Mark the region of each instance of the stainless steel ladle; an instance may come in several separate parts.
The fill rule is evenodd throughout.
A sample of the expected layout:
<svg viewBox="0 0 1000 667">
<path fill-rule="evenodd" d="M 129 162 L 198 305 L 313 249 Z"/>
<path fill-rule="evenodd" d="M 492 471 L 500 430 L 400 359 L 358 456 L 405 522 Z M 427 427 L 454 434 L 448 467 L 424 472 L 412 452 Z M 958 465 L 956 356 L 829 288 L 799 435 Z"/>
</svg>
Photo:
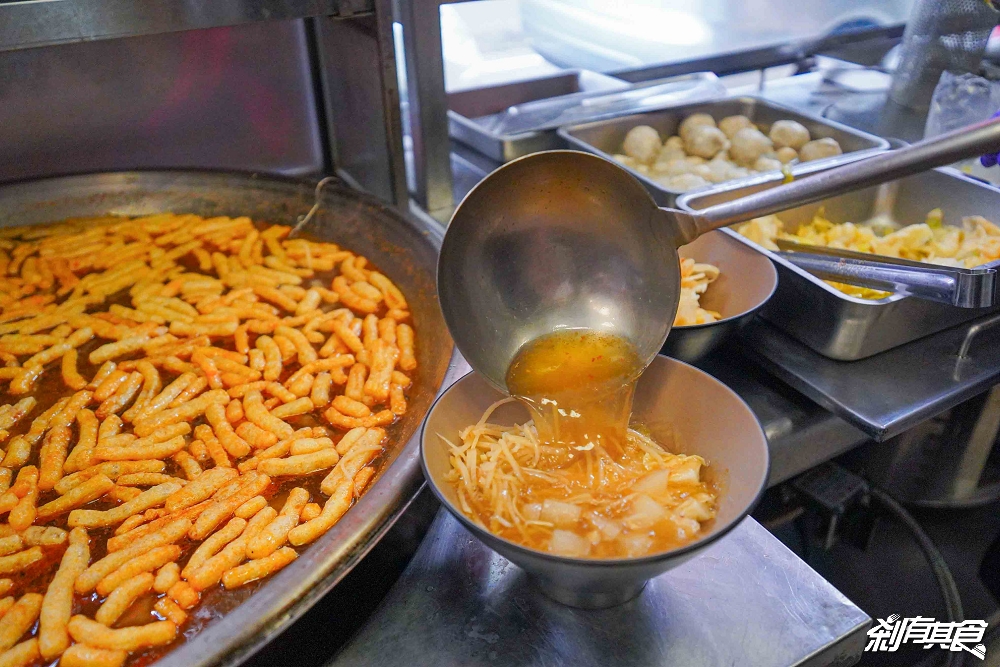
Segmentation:
<svg viewBox="0 0 1000 667">
<path fill-rule="evenodd" d="M 691 213 L 657 206 L 640 182 L 614 163 L 586 153 L 565 150 L 536 153 L 508 163 L 485 178 L 464 199 L 451 218 L 438 262 L 438 292 L 445 319 L 457 346 L 473 368 L 505 392 L 505 372 L 518 349 L 528 341 L 561 328 L 587 328 L 619 334 L 630 340 L 647 366 L 660 350 L 674 321 L 680 293 L 680 274 L 677 248 L 710 230 L 896 179 L 983 153 L 1000 150 L 1000 121 L 989 121 L 794 181 L 778 187 Z M 829 277 L 857 274 L 856 264 L 838 274 L 843 259 L 816 255 L 814 267 L 822 263 Z M 909 272 L 896 271 L 891 280 L 905 287 Z"/>
</svg>

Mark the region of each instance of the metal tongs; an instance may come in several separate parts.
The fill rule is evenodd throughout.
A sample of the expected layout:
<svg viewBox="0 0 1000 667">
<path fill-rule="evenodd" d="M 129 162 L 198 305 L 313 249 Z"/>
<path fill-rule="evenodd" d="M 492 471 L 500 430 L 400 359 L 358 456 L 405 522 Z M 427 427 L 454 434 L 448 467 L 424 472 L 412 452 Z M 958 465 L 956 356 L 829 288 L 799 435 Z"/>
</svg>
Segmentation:
<svg viewBox="0 0 1000 667">
<path fill-rule="evenodd" d="M 981 308 L 995 305 L 997 298 L 997 274 L 995 269 L 982 267 L 962 268 L 944 266 L 829 247 L 809 245 L 778 239 L 776 242 L 784 259 L 821 278 L 905 295 L 948 304 L 963 308 Z"/>
</svg>

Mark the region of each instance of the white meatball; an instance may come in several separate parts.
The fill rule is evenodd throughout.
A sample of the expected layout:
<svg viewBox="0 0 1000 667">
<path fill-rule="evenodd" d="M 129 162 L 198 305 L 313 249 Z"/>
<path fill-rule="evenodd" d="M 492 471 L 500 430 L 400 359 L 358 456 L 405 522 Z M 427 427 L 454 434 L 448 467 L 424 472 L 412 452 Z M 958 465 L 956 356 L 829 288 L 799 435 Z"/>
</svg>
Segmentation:
<svg viewBox="0 0 1000 667">
<path fill-rule="evenodd" d="M 657 164 L 668 162 L 675 159 L 683 159 L 688 156 L 685 151 L 681 148 L 665 145 L 660 151 L 655 160 L 653 167 L 655 170 Z"/>
<path fill-rule="evenodd" d="M 807 142 L 799 152 L 800 161 L 804 162 L 831 157 L 842 154 L 842 150 L 837 141 L 831 138 L 824 138 Z"/>
<path fill-rule="evenodd" d="M 777 148 L 790 147 L 797 150 L 809 142 L 811 138 L 808 129 L 798 122 L 790 120 L 779 120 L 774 123 L 771 128 L 769 133 L 769 137 Z"/>
<path fill-rule="evenodd" d="M 700 176 L 691 173 L 670 177 L 663 182 L 666 187 L 676 191 L 688 191 L 704 187 L 709 185 L 708 181 Z"/>
<path fill-rule="evenodd" d="M 627 155 L 620 154 L 616 154 L 612 156 L 615 161 L 629 168 L 635 168 L 639 163 L 633 158 Z"/>
<path fill-rule="evenodd" d="M 711 158 L 728 147 L 728 141 L 724 133 L 716 127 L 700 126 L 687 133 L 684 145 L 688 154 L 705 158 Z"/>
<path fill-rule="evenodd" d="M 698 165 L 693 168 L 690 173 L 699 176 L 709 182 L 717 182 L 715 179 L 716 174 L 711 167 L 711 163 Z"/>
<path fill-rule="evenodd" d="M 641 125 L 633 128 L 626 134 L 622 148 L 624 153 L 642 163 L 650 163 L 655 159 L 661 147 L 660 137 L 656 130 L 649 126 Z"/>
<path fill-rule="evenodd" d="M 668 138 L 664 143 L 664 148 L 678 149 L 684 151 L 684 141 L 679 135 L 675 135 Z"/>
<path fill-rule="evenodd" d="M 664 161 L 657 161 L 652 167 L 651 172 L 657 176 L 675 176 L 689 172 L 690 168 L 686 161 L 686 158 L 676 158 Z"/>
<path fill-rule="evenodd" d="M 718 125 L 719 129 L 730 139 L 740 130 L 744 128 L 753 128 L 754 126 L 750 119 L 742 115 L 734 115 L 722 119 Z"/>
<path fill-rule="evenodd" d="M 778 149 L 776 152 L 776 158 L 783 164 L 787 164 L 798 158 L 798 154 L 796 149 L 786 146 Z"/>
<path fill-rule="evenodd" d="M 750 176 L 751 173 L 749 169 L 742 167 L 734 166 L 729 169 L 728 176 L 728 180 L 734 180 L 744 178 Z"/>
<path fill-rule="evenodd" d="M 715 119 L 710 115 L 705 113 L 696 113 L 684 119 L 679 126 L 678 135 L 686 142 L 688 138 L 688 134 L 697 128 L 705 126 L 710 127 L 716 127 Z"/>
<path fill-rule="evenodd" d="M 720 183 L 730 179 L 729 172 L 734 166 L 729 160 L 716 158 L 707 163 L 706 167 L 709 174 L 706 179 L 714 183 Z"/>
<path fill-rule="evenodd" d="M 735 162 L 744 166 L 751 166 L 762 155 L 771 151 L 773 147 L 771 140 L 756 128 L 743 128 L 734 135 L 729 152 Z"/>
<path fill-rule="evenodd" d="M 782 163 L 774 157 L 763 155 L 754 162 L 753 169 L 760 172 L 779 170 L 782 168 Z"/>
</svg>

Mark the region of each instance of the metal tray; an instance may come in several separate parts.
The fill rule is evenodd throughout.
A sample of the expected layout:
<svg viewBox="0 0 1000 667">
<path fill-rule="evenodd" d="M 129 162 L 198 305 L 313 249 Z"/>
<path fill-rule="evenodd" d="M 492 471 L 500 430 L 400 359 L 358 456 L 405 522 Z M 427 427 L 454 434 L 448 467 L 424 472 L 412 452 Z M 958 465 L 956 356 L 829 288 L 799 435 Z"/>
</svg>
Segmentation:
<svg viewBox="0 0 1000 667">
<path fill-rule="evenodd" d="M 402 289 L 409 301 L 419 339 L 417 351 L 419 364 L 407 415 L 392 428 L 393 440 L 374 484 L 341 521 L 277 575 L 259 585 L 222 594 L 218 590 L 205 596 L 212 603 L 195 611 L 184 633 L 188 640 L 159 659 L 158 667 L 199 667 L 240 664 L 290 624 L 336 584 L 365 556 L 411 501 L 423 483 L 419 462 L 419 444 L 415 433 L 438 391 L 458 378 L 467 367 L 459 363 L 438 306 L 435 283 L 436 258 L 444 230 L 404 217 L 373 198 L 334 184 L 323 190 L 323 204 L 309 228 L 316 238 L 336 242 L 364 254 Z M 140 215 L 165 211 L 188 212 L 203 215 L 247 215 L 260 220 L 289 223 L 310 209 L 314 201 L 314 182 L 232 172 L 152 171 L 71 176 L 0 185 L 0 226 L 34 224 L 74 217 L 107 214 Z"/>
<path fill-rule="evenodd" d="M 778 291 L 762 311 L 762 316 L 822 355 L 833 359 L 849 361 L 864 358 L 995 311 L 1000 308 L 966 309 L 898 295 L 879 300 L 867 300 L 849 296 L 742 236 L 730 228 L 724 231 L 771 258 L 779 269 Z M 963 216 L 979 215 L 996 220 L 1000 205 L 1000 191 L 947 168 L 932 171 L 783 212 L 778 214 L 790 232 L 811 220 L 821 206 L 833 222 L 862 222 L 873 217 L 877 201 L 900 224 L 922 223 L 928 211 L 940 207 L 944 214 L 944 224 L 960 225 Z M 709 192 L 687 195 L 678 199 L 678 206 L 687 210 L 696 210 L 780 185 L 781 178 L 771 178 L 767 182 L 746 186 L 735 185 Z M 984 267 L 1000 266 L 999 260 Z"/>
<path fill-rule="evenodd" d="M 641 109 L 655 108 L 684 99 L 688 100 L 718 97 L 725 89 L 712 72 L 698 72 L 633 84 L 613 77 L 584 70 L 573 70 L 554 76 L 448 94 L 449 136 L 500 162 L 506 162 L 534 152 L 565 147 L 565 140 L 555 132 L 556 125 L 608 117 Z M 549 129 L 521 132 L 505 132 L 497 127 L 498 122 L 502 123 L 506 109 L 523 104 L 520 110 L 532 117 L 541 116 Z M 596 104 L 594 98 L 617 92 L 623 93 L 631 99 L 618 100 L 613 104 Z M 661 86 L 678 87 L 670 92 L 661 91 L 643 95 L 640 91 Z M 541 102 L 546 110 L 524 108 L 538 107 L 531 102 Z M 559 122 L 561 117 L 571 117 L 573 121 Z"/>
<path fill-rule="evenodd" d="M 557 133 L 572 147 L 610 159 L 612 155 L 619 153 L 626 133 L 637 125 L 650 125 L 664 137 L 675 135 L 680 121 L 693 113 L 708 113 L 718 120 L 730 115 L 745 115 L 757 125 L 768 127 L 777 120 L 794 120 L 805 126 L 813 138 L 832 138 L 838 141 L 844 153 L 839 156 L 794 165 L 791 169 L 793 175 L 799 176 L 848 162 L 889 148 L 889 142 L 882 138 L 760 98 L 749 96 L 741 96 L 671 107 L 660 111 L 625 116 L 560 128 Z M 667 188 L 639 172 L 629 169 L 630 173 L 641 181 L 661 206 L 671 206 L 686 192 Z M 747 185 L 770 181 L 778 172 L 752 175 L 746 178 L 708 186 L 699 192 L 709 191 L 732 185 Z"/>
<path fill-rule="evenodd" d="M 509 135 L 496 135 L 477 120 L 503 111 L 511 106 L 538 100 L 584 93 L 607 92 L 626 89 L 631 85 L 626 81 L 602 74 L 585 70 L 569 70 L 552 76 L 449 93 L 447 97 L 449 134 L 454 139 L 497 161 L 506 162 L 531 153 L 565 146 L 554 132 L 531 132 Z"/>
</svg>

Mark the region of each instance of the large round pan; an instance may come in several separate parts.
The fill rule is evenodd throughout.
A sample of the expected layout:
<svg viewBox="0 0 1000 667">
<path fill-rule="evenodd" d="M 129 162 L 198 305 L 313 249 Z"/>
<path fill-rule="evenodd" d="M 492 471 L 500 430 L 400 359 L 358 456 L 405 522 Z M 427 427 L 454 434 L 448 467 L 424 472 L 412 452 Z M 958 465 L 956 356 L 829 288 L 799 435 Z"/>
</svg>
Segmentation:
<svg viewBox="0 0 1000 667">
<path fill-rule="evenodd" d="M 340 244 L 365 255 L 401 288 L 411 306 L 417 337 L 418 369 L 406 416 L 393 427 L 391 444 L 374 485 L 333 529 L 273 578 L 255 587 L 208 594 L 184 633 L 191 638 L 158 661 L 158 667 L 201 667 L 239 664 L 288 626 L 349 572 L 388 529 L 422 486 L 417 430 L 440 388 L 464 372 L 453 363 L 453 346 L 438 306 L 435 285 L 436 260 L 443 230 L 408 219 L 370 197 L 336 184 L 323 190 L 323 205 L 309 226 L 311 237 Z M 293 224 L 314 202 L 314 182 L 240 173 L 188 171 L 151 171 L 60 177 L 0 186 L 0 226 L 34 224 L 76 217 L 108 214 L 141 215 L 167 211 L 212 215 L 246 215 L 258 220 Z"/>
<path fill-rule="evenodd" d="M 699 301 L 703 308 L 720 313 L 721 317 L 718 321 L 701 325 L 673 326 L 662 349 L 663 354 L 690 363 L 697 361 L 712 351 L 752 319 L 755 313 L 770 299 L 777 287 L 777 273 L 770 259 L 737 240 L 724 230 L 717 230 L 705 234 L 678 249 L 679 256 L 714 265 L 720 269 L 720 275 L 708 288 Z"/>
</svg>

